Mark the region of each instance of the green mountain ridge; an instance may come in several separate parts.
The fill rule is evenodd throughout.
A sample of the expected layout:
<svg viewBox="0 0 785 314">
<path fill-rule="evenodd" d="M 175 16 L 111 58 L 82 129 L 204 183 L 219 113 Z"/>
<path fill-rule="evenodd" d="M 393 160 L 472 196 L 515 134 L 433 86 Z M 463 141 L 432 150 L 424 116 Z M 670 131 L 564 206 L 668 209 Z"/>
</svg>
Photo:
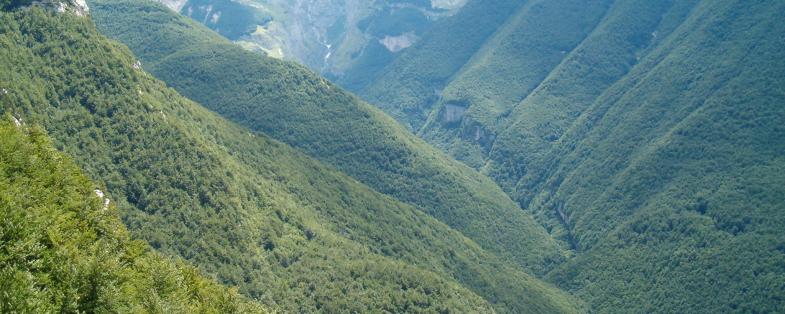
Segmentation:
<svg viewBox="0 0 785 314">
<path fill-rule="evenodd" d="M 9 313 L 118 312 L 221 313 L 266 313 L 260 306 L 205 278 L 194 268 L 180 261 L 172 262 L 151 251 L 145 242 L 131 240 L 112 203 L 107 202 L 69 158 L 54 149 L 41 128 L 27 126 L 15 118 L 5 115 L 0 124 L 0 257 L 0 312 Z"/>
<path fill-rule="evenodd" d="M 223 283 L 238 287 L 240 292 L 270 307 L 288 312 L 339 311 L 441 312 L 577 312 L 580 304 L 570 296 L 534 278 L 480 248 L 477 244 L 417 209 L 380 194 L 288 146 L 232 124 L 174 92 L 136 66 L 138 62 L 125 47 L 101 37 L 88 19 L 34 9 L 2 14 L 0 30 L 0 85 L 7 93 L 3 96 L 2 109 L 32 124 L 42 125 L 52 137 L 55 147 L 71 155 L 90 177 L 96 178 L 116 205 L 133 237 L 145 240 L 164 255 L 181 256 Z"/>
<path fill-rule="evenodd" d="M 692 16 L 673 32 L 675 37 L 657 49 L 616 86 L 604 94 L 569 132 L 573 144 L 557 147 L 564 160 L 547 179 L 566 178 L 557 186 L 551 185 L 533 198 L 530 208 L 541 211 L 560 203 L 570 217 L 577 244 L 588 252 L 553 275 L 584 273 L 564 281 L 573 285 L 579 277 L 596 275 L 607 288 L 582 287 L 581 295 L 618 287 L 622 279 L 610 275 L 615 267 L 636 267 L 663 280 L 646 291 L 637 288 L 643 286 L 635 272 L 625 280 L 634 282 L 631 288 L 638 292 L 623 301 L 631 307 L 633 297 L 648 300 L 634 305 L 640 310 L 713 312 L 734 311 L 781 311 L 783 286 L 785 254 L 779 249 L 785 242 L 782 231 L 785 224 L 782 176 L 783 131 L 782 80 L 785 70 L 781 63 L 782 42 L 774 39 L 785 32 L 774 17 L 785 11 L 783 5 L 763 2 L 756 4 L 728 1 L 697 4 Z M 604 292 L 591 301 L 600 310 L 617 306 L 618 298 Z M 598 255 L 618 257 L 614 267 L 595 267 L 604 260 Z M 589 170 L 607 175 L 584 175 Z M 585 154 L 587 146 L 594 148 L 594 152 Z M 671 302 L 663 302 L 665 296 L 672 297 Z M 676 76 L 672 73 L 695 73 Z M 573 262 L 584 267 L 573 268 Z"/>
<path fill-rule="evenodd" d="M 508 0 L 498 1 L 475 1 L 467 3 L 455 16 L 441 20 L 429 29 L 418 43 L 403 52 L 394 60 L 362 86 L 348 86 L 364 99 L 377 106 L 406 126 L 417 132 L 425 122 L 434 102 L 440 99 L 443 88 L 460 69 L 507 20 L 525 5 L 525 1 Z M 461 30 L 461 36 L 455 36 L 455 30 Z"/>
<path fill-rule="evenodd" d="M 778 22 L 785 9 L 778 1 L 549 1 L 528 1 L 466 57 L 465 50 L 444 56 L 430 47 L 452 45 L 464 41 L 460 36 L 448 37 L 447 31 L 427 37 L 405 52 L 360 94 L 414 129 L 429 142 L 493 178 L 554 236 L 574 248 L 575 256 L 545 277 L 551 282 L 582 297 L 595 312 L 688 312 L 695 313 L 783 311 L 783 254 L 785 202 L 782 198 L 783 114 L 783 27 Z M 461 61 L 435 75 L 425 64 L 438 64 L 440 59 Z M 441 24 L 470 25 L 467 19 L 443 20 Z M 420 81 L 414 86 L 400 84 Z M 478 11 L 493 12 L 490 7 Z"/>
<path fill-rule="evenodd" d="M 99 28 L 122 41 L 138 53 L 145 68 L 180 92 L 233 121 L 296 147 L 381 192 L 418 207 L 477 242 L 485 249 L 512 260 L 536 273 L 542 274 L 564 260 L 564 254 L 556 242 L 489 179 L 444 155 L 409 133 L 379 111 L 302 67 L 245 51 L 190 20 L 173 14 L 161 6 L 141 2 L 93 0 L 93 12 Z"/>
<path fill-rule="evenodd" d="M 162 0 L 193 20 L 148 1 L 93 0 L 89 9 L 96 24 L 81 16 L 89 10 L 61 10 L 57 5 L 0 13 L 0 112 L 20 126 L 0 123 L 0 200 L 1 218 L 0 259 L 0 282 L 20 293 L 0 295 L 0 305 L 43 310 L 97 308 L 219 312 L 269 309 L 282 312 L 527 313 L 785 313 L 785 50 L 785 3 L 773 0 L 625 0 L 442 1 L 438 5 L 457 5 L 454 11 L 440 11 L 436 1 L 354 1 Z M 303 67 L 243 49 L 244 24 L 274 30 L 278 22 L 290 29 L 255 39 L 316 43 L 314 56 L 321 57 L 320 36 L 351 41 L 336 50 L 350 70 L 330 77 L 335 84 Z M 413 44 L 393 54 L 370 49 L 346 59 L 347 51 L 390 34 L 391 29 L 416 28 Z M 52 200 L 43 219 L 27 227 L 23 222 L 37 213 L 14 210 L 16 203 L 29 201 L 23 189 L 29 181 L 37 199 Z M 5 243 L 48 243 L 73 229 L 83 233 L 59 248 Z M 46 254 L 59 250 L 71 253 L 70 266 L 56 265 Z M 94 187 L 104 190 L 114 206 L 103 212 Z M 110 229 L 112 256 L 98 253 L 108 242 L 95 240 Z M 23 250 L 45 254 L 31 264 L 14 256 L 31 256 Z M 318 41 L 295 36 L 312 26 Z M 168 270 L 161 283 L 143 274 Z M 92 184 L 63 154 L 69 155 L 97 185 Z M 201 277 L 200 272 L 232 288 L 227 289 Z M 130 255 L 138 258 L 136 264 L 116 263 Z M 108 269 L 109 277 L 96 276 L 95 267 Z M 340 85 L 357 93 L 380 110 L 342 89 Z M 28 3 L 5 0 L 3 9 Z M 424 23 L 418 15 L 440 14 Z M 77 267 L 73 277 L 63 267 Z M 120 279 L 122 291 L 110 287 Z M 102 289 L 85 289 L 97 281 Z"/>
<path fill-rule="evenodd" d="M 426 122 L 418 132 L 426 140 L 435 143 L 461 160 L 476 168 L 482 167 L 488 153 L 495 145 L 496 136 L 503 131 L 508 118 L 522 116 L 539 122 L 540 117 L 533 114 L 517 115 L 518 103 L 533 91 L 564 58 L 567 53 L 573 51 L 590 33 L 609 9 L 612 1 L 587 1 L 583 0 L 557 1 L 531 1 L 512 17 L 480 48 L 443 89 L 440 100 L 434 104 Z M 642 12 L 651 11 L 653 16 L 658 13 L 650 7 L 663 5 L 659 4 L 644 5 L 630 2 L 626 5 Z M 570 114 L 554 110 L 552 105 L 542 114 Z M 597 64 L 586 67 L 588 71 L 596 72 Z M 451 111 L 461 111 L 461 115 L 447 116 Z M 608 49 L 616 49 L 619 47 L 610 45 Z M 493 173 L 498 177 L 505 174 Z M 574 83 L 564 81 L 565 85 Z"/>
</svg>

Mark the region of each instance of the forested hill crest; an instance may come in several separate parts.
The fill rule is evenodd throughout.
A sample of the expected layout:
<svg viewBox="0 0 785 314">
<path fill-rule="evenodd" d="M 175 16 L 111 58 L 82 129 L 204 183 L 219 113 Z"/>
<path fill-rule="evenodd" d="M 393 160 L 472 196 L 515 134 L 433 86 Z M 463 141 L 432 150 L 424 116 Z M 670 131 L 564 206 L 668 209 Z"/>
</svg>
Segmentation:
<svg viewBox="0 0 785 314">
<path fill-rule="evenodd" d="M 205 312 L 236 313 L 266 313 L 261 306 L 206 278 L 196 269 L 180 261 L 171 261 L 152 251 L 147 243 L 131 239 L 115 208 L 70 159 L 54 149 L 43 130 L 5 114 L 0 122 L 0 233 L 2 240 L 0 255 L 0 313 L 121 312 L 159 312 L 182 313 Z"/>
<path fill-rule="evenodd" d="M 416 206 L 469 237 L 486 249 L 514 261 L 535 273 L 542 274 L 564 260 L 563 250 L 492 181 L 437 151 L 374 108 L 301 66 L 248 52 L 224 39 L 203 26 L 168 10 L 159 4 L 146 1 L 97 0 L 90 3 L 99 29 L 123 42 L 139 55 L 145 68 L 185 95 L 236 122 L 303 150 L 313 157 L 332 165 L 376 190 Z"/>
<path fill-rule="evenodd" d="M 0 35 L 0 85 L 3 89 L 2 110 L 29 124 L 42 125 L 52 138 L 54 146 L 72 156 L 117 207 L 133 237 L 145 240 L 162 254 L 184 258 L 205 273 L 274 309 L 290 312 L 341 311 L 439 312 L 577 312 L 580 305 L 574 298 L 530 276 L 505 261 L 483 250 L 474 242 L 417 209 L 383 195 L 284 144 L 231 123 L 179 95 L 138 67 L 138 60 L 122 45 L 105 39 L 86 18 L 34 9 L 1 14 Z"/>
</svg>

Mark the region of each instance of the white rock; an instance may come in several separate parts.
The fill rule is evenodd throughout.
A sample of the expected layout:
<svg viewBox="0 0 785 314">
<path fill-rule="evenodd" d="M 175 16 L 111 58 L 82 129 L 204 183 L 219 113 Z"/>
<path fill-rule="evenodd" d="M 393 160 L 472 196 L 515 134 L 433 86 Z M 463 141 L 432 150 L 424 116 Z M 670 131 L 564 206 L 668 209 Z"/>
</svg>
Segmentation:
<svg viewBox="0 0 785 314">
<path fill-rule="evenodd" d="M 86 2 L 86 0 L 71 0 L 73 5 L 75 9 L 75 14 L 78 16 L 84 16 L 88 14 L 89 12 L 89 8 Z"/>
<path fill-rule="evenodd" d="M 16 118 L 17 117 L 12 117 L 14 121 L 15 126 L 17 127 L 21 127 L 22 125 L 21 121 Z"/>
<path fill-rule="evenodd" d="M 103 209 L 104 211 L 108 209 L 110 202 L 111 201 L 107 198 L 105 198 L 105 194 L 99 189 L 95 189 L 95 192 L 96 196 L 103 200 Z"/>
<path fill-rule="evenodd" d="M 88 12 L 89 12 L 89 7 L 86 1 L 87 0 L 72 0 L 74 5 L 81 10 Z"/>
<path fill-rule="evenodd" d="M 155 0 L 163 4 L 168 7 L 172 10 L 178 12 L 183 8 L 188 1 L 186 0 Z"/>
<path fill-rule="evenodd" d="M 89 8 L 85 0 L 59 0 L 57 1 L 43 1 L 35 2 L 46 6 L 53 7 L 57 13 L 62 13 L 71 12 L 78 16 L 86 16 L 89 12 Z"/>
<path fill-rule="evenodd" d="M 432 0 L 431 3 L 432 8 L 438 9 L 455 10 L 459 9 L 465 5 L 467 1 L 468 0 Z"/>
<path fill-rule="evenodd" d="M 387 35 L 382 39 L 379 40 L 379 43 L 383 45 L 391 52 L 395 53 L 407 48 L 411 46 L 417 39 L 413 33 L 409 32 L 398 36 L 391 36 Z"/>
<path fill-rule="evenodd" d="M 443 117 L 444 122 L 451 123 L 455 123 L 461 121 L 463 116 L 466 111 L 465 107 L 447 103 L 444 108 Z"/>
</svg>

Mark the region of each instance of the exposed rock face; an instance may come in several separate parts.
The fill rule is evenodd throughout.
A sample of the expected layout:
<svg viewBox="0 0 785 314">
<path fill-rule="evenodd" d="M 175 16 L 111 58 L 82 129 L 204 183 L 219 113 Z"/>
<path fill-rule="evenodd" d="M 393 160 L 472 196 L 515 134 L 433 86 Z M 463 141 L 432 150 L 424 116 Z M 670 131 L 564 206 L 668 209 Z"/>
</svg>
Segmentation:
<svg viewBox="0 0 785 314">
<path fill-rule="evenodd" d="M 77 15 L 83 16 L 89 13 L 89 7 L 86 2 L 86 0 L 71 0 L 71 3 L 77 13 Z"/>
<path fill-rule="evenodd" d="M 179 12 L 188 1 L 189 0 L 156 0 L 159 2 L 163 4 L 168 7 L 174 11 Z"/>
<path fill-rule="evenodd" d="M 466 110 L 465 106 L 461 106 L 454 104 L 449 104 L 445 104 L 443 115 L 443 119 L 442 117 L 443 122 L 447 124 L 451 124 L 456 123 L 461 121 Z"/>
<path fill-rule="evenodd" d="M 111 201 L 107 198 L 105 196 L 104 192 L 99 189 L 95 189 L 94 193 L 95 191 L 96 196 L 102 200 L 103 200 L 103 208 L 102 208 L 104 211 L 107 210 Z"/>
<path fill-rule="evenodd" d="M 468 122 L 467 124 L 465 120 L 463 123 L 469 126 L 464 126 L 462 132 L 462 138 L 467 141 L 473 142 L 479 144 L 487 152 L 491 147 L 496 137 L 495 134 L 485 129 L 484 126 L 474 121 Z"/>
<path fill-rule="evenodd" d="M 86 0 L 63 0 L 59 1 L 51 0 L 44 0 L 42 1 L 36 1 L 32 2 L 32 5 L 40 6 L 48 9 L 53 10 L 59 13 L 65 13 L 70 12 L 78 16 L 87 16 L 89 13 L 89 7 L 86 2 Z"/>
<path fill-rule="evenodd" d="M 432 7 L 436 9 L 454 10 L 459 9 L 465 5 L 467 1 L 468 0 L 432 0 L 431 3 Z"/>
<path fill-rule="evenodd" d="M 412 32 L 406 33 L 399 36 L 386 36 L 382 39 L 378 41 L 385 46 L 389 51 L 394 53 L 400 51 L 409 47 L 416 41 L 416 37 Z"/>
</svg>

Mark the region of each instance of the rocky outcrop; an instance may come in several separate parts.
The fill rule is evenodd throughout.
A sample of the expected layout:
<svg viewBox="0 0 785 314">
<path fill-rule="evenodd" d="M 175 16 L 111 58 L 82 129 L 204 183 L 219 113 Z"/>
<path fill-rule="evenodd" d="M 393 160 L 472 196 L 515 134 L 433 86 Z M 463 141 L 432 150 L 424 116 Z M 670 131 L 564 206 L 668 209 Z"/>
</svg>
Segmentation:
<svg viewBox="0 0 785 314">
<path fill-rule="evenodd" d="M 180 12 L 180 11 L 185 5 L 188 1 L 186 0 L 156 0 L 159 2 L 176 12 Z"/>
<path fill-rule="evenodd" d="M 462 106 L 455 104 L 449 103 L 445 105 L 443 110 L 442 121 L 446 124 L 452 124 L 457 123 L 461 121 L 466 110 L 466 106 Z"/>
<path fill-rule="evenodd" d="M 466 4 L 467 0 L 432 0 L 431 2 L 431 6 L 436 9 L 452 10 L 456 10 L 461 8 Z"/>
<path fill-rule="evenodd" d="M 70 0 L 71 4 L 77 15 L 83 16 L 89 14 L 89 7 L 86 2 L 86 0 Z"/>
<path fill-rule="evenodd" d="M 416 37 L 413 33 L 409 32 L 398 36 L 386 36 L 378 41 L 387 48 L 391 52 L 395 53 L 400 51 L 409 47 L 416 41 Z"/>
<path fill-rule="evenodd" d="M 103 208 L 102 208 L 104 211 L 108 209 L 110 202 L 110 200 L 106 197 L 104 192 L 99 189 L 96 188 L 94 192 L 95 192 L 96 196 L 102 200 L 103 200 Z"/>
<path fill-rule="evenodd" d="M 89 15 L 89 7 L 86 2 L 86 0 L 43 0 L 41 1 L 34 1 L 30 3 L 30 5 L 43 7 L 54 11 L 60 13 L 70 13 L 74 14 L 78 16 L 85 16 Z"/>
</svg>

